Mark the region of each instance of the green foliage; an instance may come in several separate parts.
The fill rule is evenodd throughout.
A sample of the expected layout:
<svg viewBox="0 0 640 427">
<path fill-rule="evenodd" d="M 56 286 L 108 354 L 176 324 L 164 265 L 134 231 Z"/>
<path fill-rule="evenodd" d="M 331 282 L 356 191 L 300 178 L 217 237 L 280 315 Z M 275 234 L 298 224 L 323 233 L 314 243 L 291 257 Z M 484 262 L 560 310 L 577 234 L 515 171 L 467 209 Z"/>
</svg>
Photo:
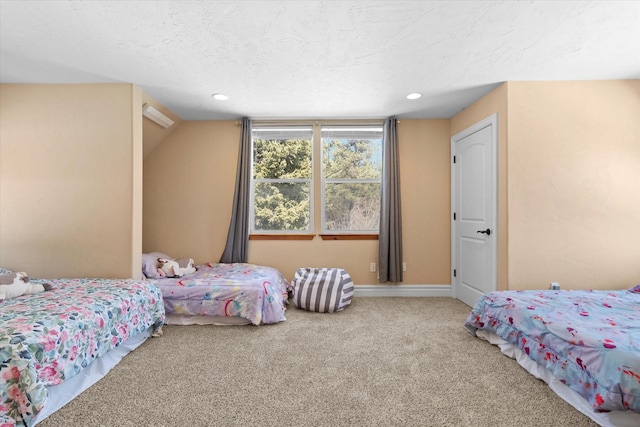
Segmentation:
<svg viewBox="0 0 640 427">
<path fill-rule="evenodd" d="M 373 144 L 371 140 L 343 140 L 333 139 L 331 140 L 323 140 L 323 171 L 325 179 L 379 179 L 381 175 L 381 168 L 380 145 Z"/>
<path fill-rule="evenodd" d="M 280 139 L 274 140 L 254 139 L 253 144 L 254 162 L 253 160 L 254 175 L 254 179 L 293 179 L 297 178 L 310 179 L 312 170 L 311 159 L 311 141 L 302 139 Z"/>
<path fill-rule="evenodd" d="M 293 231 L 310 229 L 310 197 L 312 170 L 312 150 L 311 141 L 307 139 L 253 139 L 253 177 L 256 181 L 254 191 L 254 229 L 266 231 Z M 381 140 L 323 139 L 323 171 L 326 182 L 324 199 L 325 203 L 325 229 L 332 230 L 376 231 L 379 223 L 381 162 Z"/>
<path fill-rule="evenodd" d="M 299 230 L 305 230 L 309 229 L 310 214 L 309 183 L 283 183 L 261 182 L 256 184 L 255 189 L 255 229 L 267 231 L 286 230 L 290 231 Z"/>
<path fill-rule="evenodd" d="M 325 190 L 325 229 L 338 231 L 340 230 L 377 231 L 379 226 L 380 200 L 380 183 L 354 183 L 350 184 L 346 183 L 327 183 Z"/>
<path fill-rule="evenodd" d="M 302 230 L 308 230 L 310 221 L 310 186 L 309 181 L 312 175 L 311 154 L 311 141 L 302 139 L 278 139 L 274 140 L 254 139 L 254 152 L 253 171 L 254 179 L 269 180 L 257 182 L 255 186 L 254 203 L 255 216 L 253 225 L 256 230 L 270 231 L 285 230 L 289 231 Z M 291 182 L 282 180 L 304 180 Z"/>
<path fill-rule="evenodd" d="M 325 180 L 338 180 L 342 182 L 330 182 L 325 184 L 325 229 L 330 230 L 376 231 L 379 226 L 380 194 L 381 160 L 381 140 L 366 140 L 324 139 L 323 144 L 323 171 Z M 348 182 L 352 180 L 374 180 L 371 182 Z"/>
</svg>

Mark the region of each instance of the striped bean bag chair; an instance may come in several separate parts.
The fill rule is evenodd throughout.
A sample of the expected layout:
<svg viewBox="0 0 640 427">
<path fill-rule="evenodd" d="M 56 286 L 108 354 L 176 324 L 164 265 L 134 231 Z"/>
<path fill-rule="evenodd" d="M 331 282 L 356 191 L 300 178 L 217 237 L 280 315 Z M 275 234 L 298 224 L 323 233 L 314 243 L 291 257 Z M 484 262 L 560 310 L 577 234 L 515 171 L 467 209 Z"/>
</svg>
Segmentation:
<svg viewBox="0 0 640 427">
<path fill-rule="evenodd" d="M 354 285 L 350 276 L 344 269 L 336 268 L 301 268 L 296 271 L 292 283 L 294 305 L 298 308 L 316 312 L 335 312 L 340 311 L 350 304 L 354 291 Z"/>
</svg>

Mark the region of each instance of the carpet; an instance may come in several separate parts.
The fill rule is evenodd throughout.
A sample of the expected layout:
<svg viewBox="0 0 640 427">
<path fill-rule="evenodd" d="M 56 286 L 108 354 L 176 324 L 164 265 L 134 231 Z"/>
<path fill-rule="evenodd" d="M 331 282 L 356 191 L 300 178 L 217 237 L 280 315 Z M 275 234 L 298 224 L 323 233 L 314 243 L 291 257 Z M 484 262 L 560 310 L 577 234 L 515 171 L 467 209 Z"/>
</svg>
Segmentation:
<svg viewBox="0 0 640 427">
<path fill-rule="evenodd" d="M 561 426 L 592 427 L 598 425 L 573 408 L 495 347 L 469 334 L 463 325 L 471 308 L 452 298 L 370 298 L 355 298 L 350 306 L 338 313 L 311 313 L 288 306 L 286 322 L 260 326 L 164 326 L 164 336 L 150 339 L 123 359 L 108 375 L 39 425 L 44 427 L 63 426 L 471 426 L 477 427 L 516 426 L 520 427 Z"/>
</svg>

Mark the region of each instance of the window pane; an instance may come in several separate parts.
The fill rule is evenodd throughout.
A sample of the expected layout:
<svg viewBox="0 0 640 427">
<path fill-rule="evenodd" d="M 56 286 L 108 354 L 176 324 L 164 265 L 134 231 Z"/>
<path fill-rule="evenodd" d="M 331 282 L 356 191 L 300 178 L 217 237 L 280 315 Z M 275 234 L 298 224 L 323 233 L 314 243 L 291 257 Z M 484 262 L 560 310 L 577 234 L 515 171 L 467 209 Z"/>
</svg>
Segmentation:
<svg viewBox="0 0 640 427">
<path fill-rule="evenodd" d="M 376 232 L 379 228 L 380 198 L 380 183 L 325 183 L 324 227 L 325 231 L 371 231 Z"/>
<path fill-rule="evenodd" d="M 293 127 L 291 128 L 261 128 L 253 130 L 253 179 L 310 179 L 312 175 L 312 129 L 308 127 Z"/>
<path fill-rule="evenodd" d="M 252 127 L 252 137 L 256 139 L 265 139 L 269 140 L 274 139 L 311 139 L 313 135 L 313 126 L 264 126 L 260 127 Z"/>
<path fill-rule="evenodd" d="M 255 182 L 253 231 L 310 231 L 310 186 L 308 182 L 285 183 L 263 182 Z"/>
<path fill-rule="evenodd" d="M 382 168 L 382 131 L 374 133 L 375 127 L 373 130 L 359 129 L 349 132 L 345 130 L 333 131 L 323 128 L 322 134 L 323 160 L 323 179 L 380 179 Z"/>
</svg>

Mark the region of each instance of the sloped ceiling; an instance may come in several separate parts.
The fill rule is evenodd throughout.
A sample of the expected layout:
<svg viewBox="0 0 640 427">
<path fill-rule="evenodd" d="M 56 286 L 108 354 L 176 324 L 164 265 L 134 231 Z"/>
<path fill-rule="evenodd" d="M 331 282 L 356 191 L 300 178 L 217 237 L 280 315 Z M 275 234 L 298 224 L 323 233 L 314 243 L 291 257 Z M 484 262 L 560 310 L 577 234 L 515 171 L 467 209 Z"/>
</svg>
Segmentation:
<svg viewBox="0 0 640 427">
<path fill-rule="evenodd" d="M 135 84 L 185 120 L 235 119 L 246 116 L 256 118 L 367 118 L 395 116 L 402 118 L 450 118 L 504 81 L 534 80 L 640 79 L 640 1 L 193 1 L 5 1 L 0 1 L 0 83 L 75 83 L 126 82 Z M 224 92 L 230 99 L 216 102 L 210 95 Z M 410 92 L 422 92 L 422 98 L 412 101 L 405 98 Z"/>
</svg>

